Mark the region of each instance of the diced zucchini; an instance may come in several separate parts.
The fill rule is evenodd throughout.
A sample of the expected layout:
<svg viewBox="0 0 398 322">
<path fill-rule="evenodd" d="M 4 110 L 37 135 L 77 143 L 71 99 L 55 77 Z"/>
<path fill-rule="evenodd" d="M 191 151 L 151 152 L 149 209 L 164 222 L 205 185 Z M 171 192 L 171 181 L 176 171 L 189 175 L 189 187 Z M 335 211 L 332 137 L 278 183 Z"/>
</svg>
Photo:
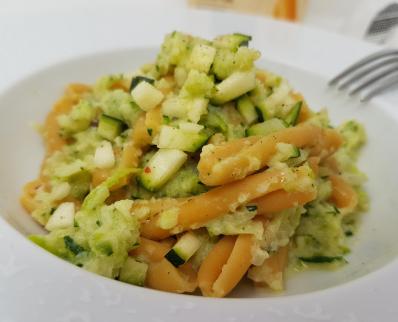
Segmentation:
<svg viewBox="0 0 398 322">
<path fill-rule="evenodd" d="M 256 104 L 256 110 L 259 116 L 260 116 L 260 120 L 267 120 L 272 118 L 275 117 L 271 115 L 274 114 L 270 112 L 265 101 L 263 101 Z"/>
<path fill-rule="evenodd" d="M 94 156 L 94 163 L 98 168 L 102 169 L 111 168 L 114 166 L 115 162 L 115 157 L 111 143 L 108 141 L 103 141 L 96 149 Z"/>
<path fill-rule="evenodd" d="M 201 246 L 201 239 L 196 236 L 194 232 L 187 232 L 181 237 L 173 247 L 165 256 L 168 261 L 176 267 L 177 267 L 187 262 Z"/>
<path fill-rule="evenodd" d="M 213 106 L 209 106 L 207 115 L 204 116 L 201 121 L 207 128 L 211 128 L 215 129 L 224 133 L 227 133 L 228 127 L 227 123 L 226 123 L 222 114 L 219 110 L 220 109 Z"/>
<path fill-rule="evenodd" d="M 147 189 L 151 191 L 155 191 L 164 185 L 181 167 L 187 159 L 187 155 L 183 152 L 179 150 L 175 149 L 159 149 L 153 156 L 150 160 L 147 165 L 143 170 L 139 177 L 140 183 Z"/>
<path fill-rule="evenodd" d="M 136 76 L 134 77 L 133 77 L 129 88 L 130 92 L 141 82 L 144 81 L 152 85 L 154 84 L 154 79 L 149 78 L 144 76 Z"/>
<path fill-rule="evenodd" d="M 140 262 L 129 256 L 120 271 L 119 280 L 130 284 L 141 286 L 143 286 L 145 281 L 146 275 L 148 269 L 148 265 L 145 263 Z"/>
<path fill-rule="evenodd" d="M 204 145 L 209 137 L 207 133 L 203 131 L 197 133 L 185 131 L 182 129 L 180 129 L 166 125 L 162 125 L 160 130 L 158 144 L 158 148 L 176 149 L 188 152 L 194 152 Z"/>
<path fill-rule="evenodd" d="M 261 123 L 254 124 L 254 125 L 250 127 L 247 131 L 247 135 L 249 136 L 262 135 L 264 136 L 283 129 L 288 127 L 285 121 L 282 120 L 277 118 L 272 118 L 274 119 L 267 120 Z"/>
<path fill-rule="evenodd" d="M 208 99 L 198 97 L 191 100 L 190 101 L 188 105 L 187 119 L 195 123 L 199 122 L 201 116 L 207 113 Z"/>
<path fill-rule="evenodd" d="M 188 71 L 184 68 L 179 66 L 176 66 L 174 70 L 174 78 L 178 87 L 181 88 L 186 80 L 188 75 Z"/>
<path fill-rule="evenodd" d="M 205 73 L 194 69 L 191 69 L 188 74 L 186 79 L 180 92 L 180 96 L 187 97 L 209 97 L 213 94 L 214 90 L 214 81 L 213 77 L 209 76 Z"/>
<path fill-rule="evenodd" d="M 245 95 L 238 99 L 237 104 L 237 108 L 245 120 L 248 125 L 250 125 L 254 123 L 258 120 L 258 115 L 256 109 L 256 108 L 250 99 L 247 95 Z"/>
<path fill-rule="evenodd" d="M 173 117 L 181 119 L 185 119 L 187 116 L 188 111 L 187 100 L 174 96 L 166 98 L 163 103 L 161 108 L 162 110 L 162 114 L 169 117 Z"/>
<path fill-rule="evenodd" d="M 285 121 L 289 126 L 293 126 L 296 125 L 299 117 L 303 101 L 299 101 L 293 106 L 287 115 L 285 119 Z"/>
<path fill-rule="evenodd" d="M 159 104 L 160 104 L 164 97 L 163 93 L 157 89 L 149 83 L 144 81 L 138 84 L 131 92 L 133 99 L 142 110 L 148 111 L 154 108 Z"/>
<path fill-rule="evenodd" d="M 198 70 L 207 74 L 209 71 L 214 59 L 216 53 L 216 49 L 213 47 L 203 44 L 199 44 L 195 45 L 190 55 L 189 61 L 188 64 L 189 68 Z"/>
<path fill-rule="evenodd" d="M 182 130 L 189 133 L 198 133 L 205 128 L 203 127 L 205 126 L 198 124 L 189 122 L 181 121 L 180 123 L 179 121 L 178 127 Z"/>
<path fill-rule="evenodd" d="M 251 36 L 238 33 L 232 33 L 234 34 L 224 35 L 215 38 L 213 41 L 214 46 L 221 48 L 235 49 L 239 47 L 240 46 L 248 46 L 249 42 L 252 38 Z"/>
<path fill-rule="evenodd" d="M 196 123 L 200 120 L 201 116 L 207 113 L 208 100 L 201 97 L 189 98 L 183 98 L 174 96 L 166 99 L 162 104 L 162 114 L 169 117 L 173 117 L 190 121 Z"/>
<path fill-rule="evenodd" d="M 87 129 L 96 115 L 96 111 L 91 102 L 83 99 L 71 109 L 73 110 L 67 114 L 61 114 L 57 119 L 59 125 L 63 135 L 69 136 Z"/>
<path fill-rule="evenodd" d="M 66 228 L 73 227 L 75 211 L 75 206 L 73 202 L 65 202 L 61 204 L 60 204 L 53 214 L 52 214 L 45 227 L 48 231 L 53 231 L 53 230 Z"/>
<path fill-rule="evenodd" d="M 125 126 L 123 122 L 117 119 L 107 115 L 103 114 L 100 117 L 97 131 L 99 135 L 106 139 L 111 141 L 115 139 L 123 130 Z"/>
<path fill-rule="evenodd" d="M 235 72 L 228 77 L 220 83 L 216 85 L 216 94 L 212 97 L 212 102 L 216 104 L 222 104 L 234 99 L 240 96 L 253 89 L 256 85 L 255 70 L 245 71 L 246 72 L 239 71 Z"/>
</svg>

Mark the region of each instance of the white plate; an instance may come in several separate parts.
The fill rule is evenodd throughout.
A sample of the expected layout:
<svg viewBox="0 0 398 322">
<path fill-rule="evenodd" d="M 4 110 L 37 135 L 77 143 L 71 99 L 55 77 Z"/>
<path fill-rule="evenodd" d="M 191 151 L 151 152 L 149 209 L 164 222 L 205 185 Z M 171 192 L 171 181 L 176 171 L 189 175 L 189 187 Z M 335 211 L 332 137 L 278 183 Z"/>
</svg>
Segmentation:
<svg viewBox="0 0 398 322">
<path fill-rule="evenodd" d="M 0 107 L 3 116 L 0 120 L 0 149 L 1 153 L 0 174 L 0 207 L 1 211 L 0 226 L 0 321 L 84 321 L 125 321 L 129 320 L 150 321 L 261 321 L 265 320 L 280 321 L 395 321 L 398 310 L 390 303 L 398 294 L 398 287 L 395 283 L 398 264 L 395 259 L 398 253 L 398 217 L 395 213 L 398 203 L 395 193 L 398 156 L 395 140 L 398 135 L 398 114 L 393 104 L 398 102 L 398 96 L 391 94 L 365 105 L 347 99 L 326 87 L 326 80 L 347 64 L 375 49 L 369 45 L 335 35 L 258 18 L 204 12 L 168 11 L 166 7 L 156 10 L 131 7 L 113 7 L 111 12 L 98 8 L 89 13 L 76 13 L 72 16 L 66 12 L 43 15 L 35 14 L 24 16 L 24 26 L 19 25 L 12 17 L 1 19 L 0 30 L 4 35 L 0 57 Z M 218 34 L 237 31 L 254 35 L 252 46 L 261 50 L 265 59 L 258 64 L 278 72 L 289 78 L 294 86 L 301 91 L 316 110 L 325 105 L 329 107 L 332 120 L 336 123 L 348 118 L 355 118 L 365 123 L 369 134 L 369 144 L 364 150 L 360 164 L 369 176 L 368 189 L 372 198 L 372 205 L 352 246 L 353 252 L 346 267 L 334 272 L 313 271 L 299 274 L 289 279 L 286 294 L 264 297 L 264 292 L 243 285 L 234 294 L 232 299 L 210 299 L 191 296 L 170 294 L 127 285 L 91 274 L 60 260 L 29 242 L 23 235 L 36 231 L 37 227 L 18 205 L 18 197 L 22 184 L 36 175 L 43 152 L 39 138 L 29 126 L 30 121 L 41 121 L 66 84 L 75 81 L 92 82 L 100 75 L 132 70 L 143 62 L 153 60 L 156 50 L 143 47 L 158 46 L 164 33 L 177 29 L 212 38 Z"/>
</svg>

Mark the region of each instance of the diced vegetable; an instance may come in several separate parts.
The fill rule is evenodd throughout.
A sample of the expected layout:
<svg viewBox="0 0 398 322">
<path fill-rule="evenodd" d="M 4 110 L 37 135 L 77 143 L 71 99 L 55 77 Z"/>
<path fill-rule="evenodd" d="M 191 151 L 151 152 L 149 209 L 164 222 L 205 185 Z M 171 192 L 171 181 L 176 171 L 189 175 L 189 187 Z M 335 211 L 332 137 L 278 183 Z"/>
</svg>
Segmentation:
<svg viewBox="0 0 398 322">
<path fill-rule="evenodd" d="M 51 192 L 51 198 L 56 201 L 61 200 L 67 197 L 71 191 L 71 185 L 67 182 L 62 182 L 54 186 Z"/>
<path fill-rule="evenodd" d="M 203 125 L 187 122 L 182 121 L 181 123 L 180 121 L 178 125 L 181 130 L 182 130 L 189 133 L 198 133 L 205 128 L 204 127 Z"/>
<path fill-rule="evenodd" d="M 94 164 L 99 168 L 104 169 L 113 167 L 115 163 L 115 157 L 111 143 L 107 141 L 103 141 L 97 149 L 96 149 L 94 157 Z"/>
<path fill-rule="evenodd" d="M 302 105 L 302 101 L 299 101 L 293 106 L 287 115 L 285 119 L 285 121 L 289 126 L 293 126 L 296 125 L 297 122 L 299 117 Z"/>
<path fill-rule="evenodd" d="M 144 81 L 139 83 L 131 92 L 131 94 L 134 100 L 143 111 L 148 111 L 156 107 L 163 100 L 164 96 L 161 92 L 148 82 Z"/>
<path fill-rule="evenodd" d="M 190 98 L 172 97 L 167 98 L 162 105 L 162 111 L 163 115 L 170 117 L 175 117 L 181 119 L 190 121 L 196 123 L 200 120 L 201 116 L 207 113 L 208 100 L 204 98 L 200 97 Z"/>
<path fill-rule="evenodd" d="M 102 110 L 105 115 L 109 116 L 124 122 L 131 127 L 140 116 L 142 114 L 142 110 L 133 100 L 130 94 L 120 89 L 112 90 L 100 94 L 101 98 L 98 103 Z"/>
<path fill-rule="evenodd" d="M 53 214 L 52 214 L 45 227 L 48 231 L 53 231 L 53 230 L 66 228 L 73 227 L 74 222 L 75 206 L 73 202 L 65 202 L 61 204 L 60 204 Z"/>
<path fill-rule="evenodd" d="M 103 114 L 102 114 L 99 119 L 98 129 L 97 130 L 99 135 L 108 140 L 113 141 L 116 137 L 120 135 L 123 130 L 125 126 L 123 122 L 117 119 L 107 115 Z"/>
<path fill-rule="evenodd" d="M 58 117 L 58 122 L 60 126 L 62 132 L 66 135 L 71 135 L 78 132 L 82 131 L 88 128 L 91 122 L 94 118 L 96 114 L 95 110 L 91 103 L 85 100 L 81 100 L 80 102 L 73 107 L 72 111 L 68 114 L 63 114 Z"/>
<path fill-rule="evenodd" d="M 260 57 L 260 53 L 258 51 L 244 47 L 239 47 L 238 49 L 218 48 L 216 54 L 212 67 L 212 71 L 218 80 L 224 80 L 232 74 L 236 72 L 242 72 L 251 70 L 254 66 L 254 61 Z"/>
<path fill-rule="evenodd" d="M 148 269 L 148 265 L 145 263 L 140 262 L 131 257 L 127 257 L 126 261 L 120 271 L 119 280 L 127 283 L 140 286 L 144 286 L 146 275 Z"/>
<path fill-rule="evenodd" d="M 166 259 L 176 267 L 177 267 L 187 262 L 201 246 L 201 239 L 196 236 L 194 232 L 187 232 L 181 237 L 169 252 L 165 255 Z"/>
<path fill-rule="evenodd" d="M 249 41 L 253 40 L 251 36 L 238 33 L 234 33 L 229 35 L 224 35 L 217 37 L 213 40 L 213 45 L 219 48 L 222 48 L 235 49 L 240 46 L 248 46 L 249 42 Z"/>
<path fill-rule="evenodd" d="M 129 88 L 130 92 L 141 82 L 144 81 L 152 85 L 154 84 L 154 79 L 143 76 L 137 76 L 133 77 Z"/>
<path fill-rule="evenodd" d="M 191 53 L 190 58 L 188 64 L 189 68 L 198 70 L 199 71 L 206 73 L 208 73 L 213 62 L 216 53 L 216 49 L 213 47 L 203 44 L 198 44 L 196 45 L 195 45 Z"/>
<path fill-rule="evenodd" d="M 288 127 L 285 121 L 281 120 L 282 119 L 272 118 L 274 119 L 267 120 L 261 123 L 254 124 L 254 125 L 250 127 L 247 131 L 247 135 L 250 136 L 258 135 L 262 135 L 264 136 L 283 129 Z"/>
<path fill-rule="evenodd" d="M 216 104 L 222 104 L 226 102 L 234 99 L 240 96 L 253 89 L 256 85 L 255 74 L 254 70 L 252 70 L 243 72 L 239 71 L 232 74 L 227 78 L 220 83 L 216 85 L 216 94 L 212 97 L 212 102 Z"/>
<path fill-rule="evenodd" d="M 194 152 L 198 150 L 202 146 L 205 144 L 209 136 L 206 132 L 201 132 L 195 133 L 186 131 L 166 125 L 162 125 L 160 130 L 158 143 L 157 147 L 161 148 L 176 149 L 188 152 Z"/>
<path fill-rule="evenodd" d="M 256 109 L 256 108 L 250 99 L 247 95 L 245 95 L 238 99 L 237 106 L 238 111 L 239 111 L 245 120 L 248 125 L 250 125 L 254 123 L 258 120 L 258 115 Z"/>
<path fill-rule="evenodd" d="M 214 87 L 214 83 L 213 78 L 204 73 L 193 69 L 194 70 L 190 70 L 182 88 L 181 87 L 180 97 L 211 97 Z"/>
<path fill-rule="evenodd" d="M 183 152 L 179 150 L 175 149 L 159 149 L 154 155 L 143 170 L 139 178 L 141 184 L 147 189 L 151 191 L 155 191 L 164 185 L 180 168 L 184 164 L 187 159 L 187 155 Z"/>
</svg>

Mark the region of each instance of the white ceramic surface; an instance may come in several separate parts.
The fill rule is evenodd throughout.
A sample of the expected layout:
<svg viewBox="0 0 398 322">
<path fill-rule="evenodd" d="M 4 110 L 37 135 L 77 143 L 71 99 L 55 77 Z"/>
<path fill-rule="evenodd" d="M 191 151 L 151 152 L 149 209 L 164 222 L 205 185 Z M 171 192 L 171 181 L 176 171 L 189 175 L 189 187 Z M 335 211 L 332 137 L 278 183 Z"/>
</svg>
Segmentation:
<svg viewBox="0 0 398 322">
<path fill-rule="evenodd" d="M 111 12 L 97 8 L 89 14 L 63 12 L 43 15 L 37 14 L 27 15 L 23 21 L 24 28 L 13 19 L 3 19 L 0 23 L 0 35 L 4 41 L 0 55 L 0 65 L 3 76 L 0 80 L 0 108 L 3 116 L 0 120 L 0 214 L 5 220 L 0 219 L 0 321 L 126 321 L 130 319 L 141 321 L 181 321 L 189 318 L 193 321 L 263 321 L 347 321 L 395 321 L 397 308 L 389 304 L 398 294 L 398 287 L 392 283 L 398 270 L 398 263 L 394 260 L 398 253 L 398 236 L 395 232 L 398 225 L 396 188 L 398 155 L 394 140 L 398 135 L 398 113 L 393 109 L 398 97 L 391 94 L 365 105 L 349 100 L 326 87 L 326 80 L 343 66 L 374 49 L 368 45 L 334 35 L 257 18 L 213 13 L 158 10 L 132 7 L 114 7 Z M 164 33 L 174 29 L 184 30 L 206 37 L 237 30 L 254 35 L 253 46 L 261 50 L 265 59 L 258 63 L 289 78 L 294 86 L 305 94 L 314 109 L 327 105 L 334 123 L 353 117 L 365 123 L 368 131 L 369 143 L 362 155 L 360 165 L 369 175 L 368 189 L 372 198 L 372 208 L 363 218 L 363 224 L 352 246 L 353 252 L 349 259 L 351 264 L 336 272 L 311 271 L 293 276 L 288 282 L 286 294 L 267 298 L 263 291 L 243 285 L 233 293 L 234 299 L 208 299 L 191 296 L 169 294 L 140 288 L 105 279 L 72 266 L 47 253 L 29 242 L 22 236 L 39 229 L 21 209 L 18 203 L 19 190 L 24 182 L 35 177 L 43 154 L 40 139 L 29 125 L 30 122 L 41 121 L 66 84 L 73 81 L 92 82 L 100 75 L 131 70 L 144 62 L 152 60 L 156 52 L 145 47 L 159 44 Z"/>
</svg>

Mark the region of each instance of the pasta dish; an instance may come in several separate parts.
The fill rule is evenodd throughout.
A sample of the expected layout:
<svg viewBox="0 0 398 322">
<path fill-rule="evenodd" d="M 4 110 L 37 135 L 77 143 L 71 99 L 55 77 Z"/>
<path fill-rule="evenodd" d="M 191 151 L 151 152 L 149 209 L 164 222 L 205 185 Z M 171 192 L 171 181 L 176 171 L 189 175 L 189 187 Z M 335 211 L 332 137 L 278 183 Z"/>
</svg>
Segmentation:
<svg viewBox="0 0 398 322">
<path fill-rule="evenodd" d="M 348 264 L 345 257 L 349 252 L 349 240 L 356 231 L 359 214 L 368 208 L 368 198 L 362 186 L 367 177 L 356 167 L 358 153 L 366 138 L 363 126 L 352 119 L 336 127 L 331 125 L 326 109 L 314 113 L 301 94 L 293 90 L 285 78 L 254 66 L 261 54 L 248 46 L 252 37 L 238 33 L 219 36 L 210 41 L 179 32 L 173 32 L 166 36 L 155 61 L 133 72 L 104 76 L 92 85 L 71 83 L 49 113 L 40 129 L 45 145 L 46 153 L 38 178 L 24 186 L 21 198 L 22 205 L 48 233 L 29 237 L 33 242 L 59 257 L 92 272 L 127 283 L 175 293 L 193 293 L 213 297 L 223 297 L 229 294 L 243 278 L 248 278 L 257 287 L 267 287 L 276 291 L 284 290 L 287 271 L 314 267 L 337 267 Z"/>
</svg>

